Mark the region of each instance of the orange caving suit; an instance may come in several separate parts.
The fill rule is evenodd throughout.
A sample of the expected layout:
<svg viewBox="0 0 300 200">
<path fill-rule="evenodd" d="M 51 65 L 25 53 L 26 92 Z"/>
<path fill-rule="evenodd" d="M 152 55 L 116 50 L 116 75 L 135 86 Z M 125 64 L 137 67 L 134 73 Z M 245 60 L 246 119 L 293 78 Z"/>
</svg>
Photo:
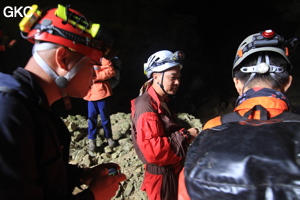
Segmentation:
<svg viewBox="0 0 300 200">
<path fill-rule="evenodd" d="M 99 66 L 95 65 L 94 67 L 96 75 L 96 78 L 94 79 L 94 83 L 88 93 L 84 98 L 87 101 L 95 101 L 103 99 L 112 95 L 113 93 L 112 88 L 110 87 L 108 79 L 112 77 L 116 74 L 114 67 L 111 62 L 111 61 L 104 58 L 102 58 L 101 62 L 101 66 Z"/>
<path fill-rule="evenodd" d="M 132 139 L 139 157 L 145 165 L 145 174 L 141 189 L 146 192 L 150 200 L 176 200 L 178 191 L 178 176 L 183 166 L 188 146 L 188 138 L 183 133 L 182 127 L 177 123 L 175 115 L 167 111 L 161 103 L 152 85 L 145 93 L 131 101 L 132 125 Z"/>
</svg>

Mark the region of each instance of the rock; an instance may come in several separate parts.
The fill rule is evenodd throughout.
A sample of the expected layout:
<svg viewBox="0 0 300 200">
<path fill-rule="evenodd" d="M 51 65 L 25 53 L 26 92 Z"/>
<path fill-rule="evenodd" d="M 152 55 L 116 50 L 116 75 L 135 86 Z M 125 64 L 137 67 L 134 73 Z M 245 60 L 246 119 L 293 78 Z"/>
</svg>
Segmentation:
<svg viewBox="0 0 300 200">
<path fill-rule="evenodd" d="M 91 165 L 91 162 L 89 154 L 87 154 L 82 158 L 82 162 L 83 166 L 88 167 L 92 166 Z"/>
<path fill-rule="evenodd" d="M 113 152 L 111 148 L 108 146 L 107 145 L 104 149 L 104 152 L 107 153 L 112 153 Z"/>
<path fill-rule="evenodd" d="M 78 125 L 76 123 L 72 122 L 70 124 L 69 122 L 68 129 L 70 132 L 71 132 L 77 129 Z"/>
<path fill-rule="evenodd" d="M 124 192 L 124 196 L 129 197 L 127 196 L 131 196 L 130 195 L 134 190 L 134 185 L 132 184 L 127 184 L 127 186 Z"/>
<path fill-rule="evenodd" d="M 85 137 L 86 135 L 87 134 L 79 131 L 75 131 L 73 135 L 74 135 L 74 141 L 78 142 L 79 141 Z M 77 126 L 76 127 L 77 129 Z"/>
<path fill-rule="evenodd" d="M 113 134 L 113 138 L 114 140 L 118 140 L 121 139 L 124 134 L 123 134 L 120 132 L 116 130 L 112 130 Z"/>
<path fill-rule="evenodd" d="M 132 144 L 132 142 L 130 138 L 123 138 L 125 139 L 121 139 L 118 141 L 121 146 L 123 146 L 127 144 Z"/>
<path fill-rule="evenodd" d="M 87 153 L 85 149 L 80 149 L 82 150 L 78 150 L 77 153 L 74 153 L 75 157 L 74 155 L 74 158 L 75 163 L 81 163 L 83 158 Z"/>
<path fill-rule="evenodd" d="M 197 119 L 193 116 L 186 113 L 179 113 L 177 116 L 179 120 L 181 120 L 182 123 L 185 128 L 194 127 L 200 130 L 202 130 L 202 125 L 200 121 L 200 119 Z"/>
</svg>

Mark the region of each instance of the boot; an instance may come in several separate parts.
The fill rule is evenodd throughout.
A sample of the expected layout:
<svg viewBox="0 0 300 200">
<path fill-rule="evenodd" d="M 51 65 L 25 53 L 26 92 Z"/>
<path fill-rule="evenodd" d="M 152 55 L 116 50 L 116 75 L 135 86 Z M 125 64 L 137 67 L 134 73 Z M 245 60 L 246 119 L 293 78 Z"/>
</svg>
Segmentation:
<svg viewBox="0 0 300 200">
<path fill-rule="evenodd" d="M 107 140 L 109 147 L 113 148 L 114 146 L 115 148 L 116 144 L 114 140 L 112 138 L 108 138 Z"/>
<path fill-rule="evenodd" d="M 88 139 L 89 143 L 89 147 L 87 148 L 91 151 L 94 151 L 96 147 L 96 141 L 92 139 Z"/>
</svg>

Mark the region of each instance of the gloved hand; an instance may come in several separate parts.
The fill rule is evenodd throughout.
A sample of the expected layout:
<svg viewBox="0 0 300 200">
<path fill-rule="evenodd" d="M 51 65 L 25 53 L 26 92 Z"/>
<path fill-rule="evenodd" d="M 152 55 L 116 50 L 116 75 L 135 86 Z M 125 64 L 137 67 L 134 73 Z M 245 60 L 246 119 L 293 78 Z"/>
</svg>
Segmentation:
<svg viewBox="0 0 300 200">
<path fill-rule="evenodd" d="M 191 128 L 187 130 L 192 137 L 191 140 L 193 140 L 198 136 L 199 132 L 200 131 L 196 128 Z"/>
<path fill-rule="evenodd" d="M 112 198 L 116 193 L 119 187 L 119 183 L 122 181 L 126 180 L 126 178 L 125 174 L 120 173 L 117 175 L 108 175 L 108 169 L 113 168 L 120 170 L 120 166 L 114 163 L 108 163 L 106 164 L 102 164 L 97 166 L 93 168 L 86 169 L 84 173 L 82 174 L 81 179 L 82 183 L 83 183 L 89 186 L 89 188 L 93 193 L 95 200 L 108 200 Z"/>
</svg>

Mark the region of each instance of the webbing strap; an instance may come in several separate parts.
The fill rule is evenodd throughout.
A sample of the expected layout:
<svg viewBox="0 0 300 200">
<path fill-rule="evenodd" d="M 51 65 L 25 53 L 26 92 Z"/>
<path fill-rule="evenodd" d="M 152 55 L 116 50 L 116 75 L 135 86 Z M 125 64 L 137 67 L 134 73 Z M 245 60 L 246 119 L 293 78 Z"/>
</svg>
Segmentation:
<svg viewBox="0 0 300 200">
<path fill-rule="evenodd" d="M 268 113 L 267 111 L 263 106 L 259 105 L 255 105 L 253 108 L 248 111 L 243 115 L 242 120 L 247 120 L 251 114 L 252 114 L 256 111 L 259 110 L 260 112 L 260 120 L 267 120 L 268 118 Z"/>
<path fill-rule="evenodd" d="M 6 86 L 0 86 L 0 92 L 3 92 L 11 95 L 15 97 L 23 102 L 27 102 L 26 98 L 18 92 L 18 90 L 13 89 Z"/>
<path fill-rule="evenodd" d="M 221 122 L 222 124 L 230 122 L 235 122 L 240 121 L 247 120 L 251 114 L 257 110 L 261 111 L 260 112 L 260 120 L 267 120 L 269 119 L 268 112 L 263 106 L 259 105 L 255 105 L 253 108 L 248 111 L 242 116 L 236 111 L 236 112 L 229 113 L 222 116 L 221 117 Z"/>
<path fill-rule="evenodd" d="M 5 86 L 0 86 L 0 91 L 3 92 L 7 93 L 12 94 L 16 92 L 16 90 L 10 88 Z"/>
</svg>

